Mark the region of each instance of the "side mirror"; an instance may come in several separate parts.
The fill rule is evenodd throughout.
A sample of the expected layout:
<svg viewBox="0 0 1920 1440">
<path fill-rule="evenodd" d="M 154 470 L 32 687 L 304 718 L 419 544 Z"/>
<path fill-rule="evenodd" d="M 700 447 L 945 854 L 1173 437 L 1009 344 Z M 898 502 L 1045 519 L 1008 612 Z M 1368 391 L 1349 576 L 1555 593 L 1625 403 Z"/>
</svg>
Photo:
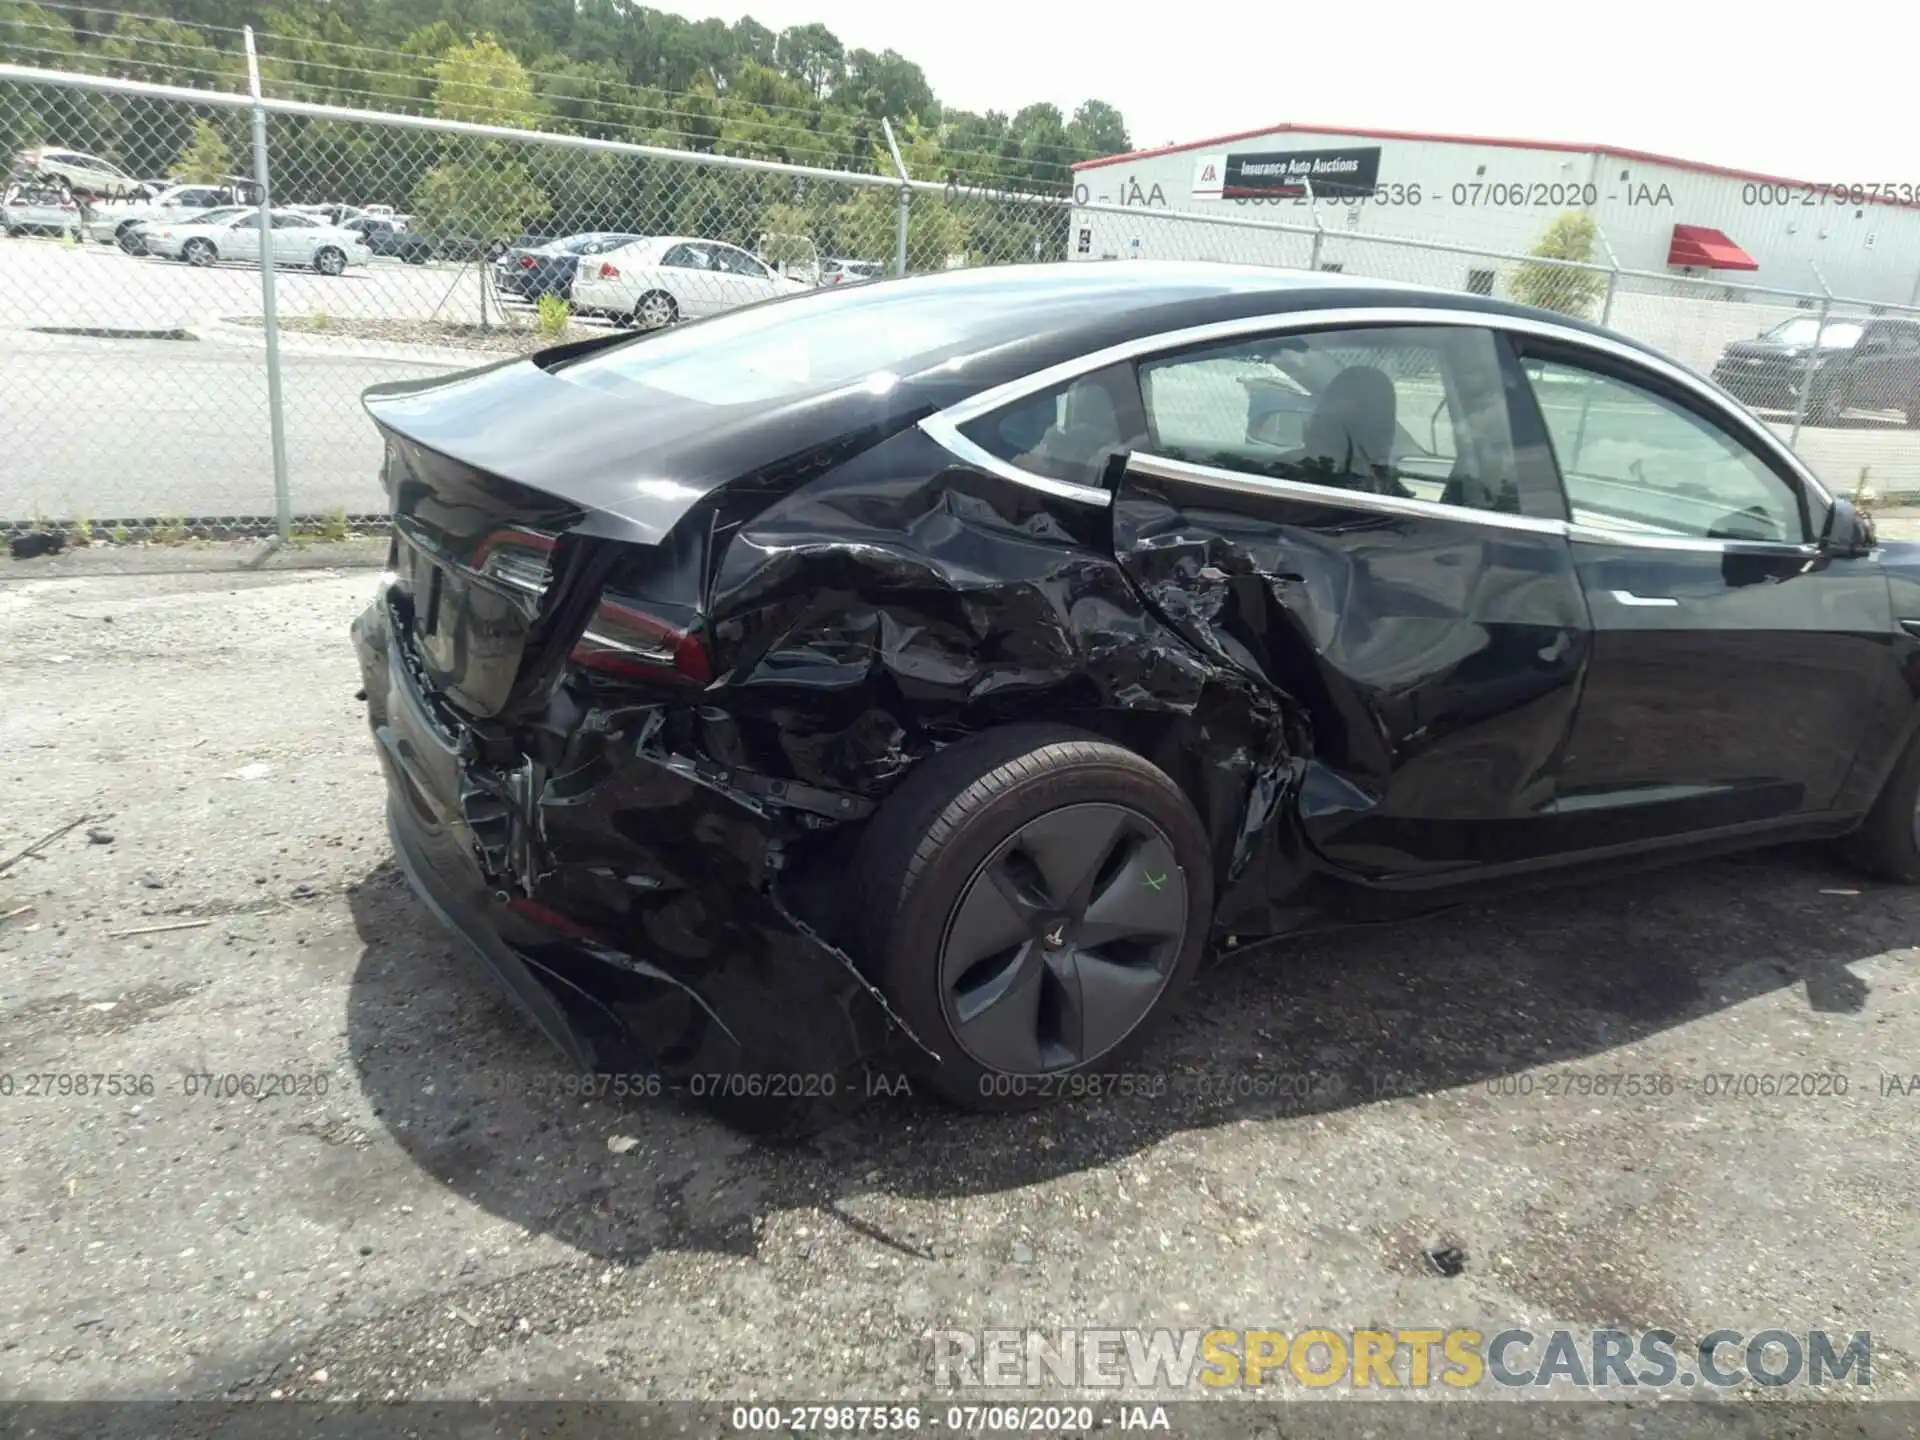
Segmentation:
<svg viewBox="0 0 1920 1440">
<path fill-rule="evenodd" d="M 1871 516 L 1856 507 L 1850 499 L 1835 498 L 1820 539 L 1821 548 L 1829 555 L 1846 558 L 1863 556 L 1871 552 L 1878 542 Z"/>
</svg>

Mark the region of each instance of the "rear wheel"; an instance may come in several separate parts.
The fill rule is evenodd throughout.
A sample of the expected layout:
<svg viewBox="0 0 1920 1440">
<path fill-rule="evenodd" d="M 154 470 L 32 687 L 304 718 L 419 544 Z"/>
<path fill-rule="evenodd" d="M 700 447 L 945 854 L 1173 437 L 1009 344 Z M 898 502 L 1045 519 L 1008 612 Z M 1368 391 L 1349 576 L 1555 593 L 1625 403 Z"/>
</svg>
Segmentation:
<svg viewBox="0 0 1920 1440">
<path fill-rule="evenodd" d="M 127 222 L 116 229 L 114 237 L 115 244 L 125 253 L 131 255 L 139 255 L 145 253 L 145 245 L 135 228 L 134 222 Z"/>
<path fill-rule="evenodd" d="M 1841 841 L 1841 853 L 1858 868 L 1879 878 L 1903 884 L 1920 883 L 1920 732 L 1916 734 L 1885 782 L 1876 802 L 1859 828 Z"/>
<path fill-rule="evenodd" d="M 902 1020 L 939 1058 L 917 1053 L 913 1062 L 934 1092 L 968 1109 L 1028 1109 L 1064 1092 L 1062 1077 L 1109 1069 L 1139 1044 L 1198 965 L 1211 919 L 1212 883 L 1205 832 L 1193 807 L 1170 778 L 1139 755 L 1083 732 L 1048 726 L 1012 726 L 957 743 L 926 762 L 891 796 L 864 836 L 855 869 L 862 883 L 863 954 L 873 976 Z"/>
<path fill-rule="evenodd" d="M 182 252 L 182 258 L 192 265 L 199 266 L 211 266 L 217 260 L 217 254 L 212 244 L 205 240 L 197 237 L 187 241 Z"/>
<path fill-rule="evenodd" d="M 316 252 L 313 261 L 314 268 L 323 275 L 336 276 L 342 274 L 347 264 L 347 258 L 341 250 L 331 246 L 323 248 Z"/>
<path fill-rule="evenodd" d="M 643 295 L 637 303 L 633 312 L 634 323 L 643 330 L 659 329 L 676 323 L 679 317 L 678 307 L 674 297 L 664 291 L 655 290 Z"/>
</svg>

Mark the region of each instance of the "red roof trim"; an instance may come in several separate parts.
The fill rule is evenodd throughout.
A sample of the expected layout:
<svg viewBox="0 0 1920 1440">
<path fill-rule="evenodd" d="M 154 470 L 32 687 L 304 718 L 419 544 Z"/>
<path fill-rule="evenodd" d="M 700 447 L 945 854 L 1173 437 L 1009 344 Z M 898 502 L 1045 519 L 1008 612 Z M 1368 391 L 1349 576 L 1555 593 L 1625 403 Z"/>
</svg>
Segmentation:
<svg viewBox="0 0 1920 1440">
<path fill-rule="evenodd" d="M 1072 167 L 1075 172 L 1209 148 L 1251 138 L 1288 133 L 1312 133 L 1340 137 L 1425 142 L 1591 154 L 1670 167 L 1691 172 L 1778 185 L 1838 189 L 1836 182 L 1813 182 L 1682 159 L 1666 155 L 1605 145 L 1502 137 L 1357 128 L 1300 123 L 1282 124 L 1210 137 L 1199 140 L 1079 162 Z M 1870 197 L 1863 202 L 1905 209 L 1920 208 L 1920 204 Z"/>
</svg>

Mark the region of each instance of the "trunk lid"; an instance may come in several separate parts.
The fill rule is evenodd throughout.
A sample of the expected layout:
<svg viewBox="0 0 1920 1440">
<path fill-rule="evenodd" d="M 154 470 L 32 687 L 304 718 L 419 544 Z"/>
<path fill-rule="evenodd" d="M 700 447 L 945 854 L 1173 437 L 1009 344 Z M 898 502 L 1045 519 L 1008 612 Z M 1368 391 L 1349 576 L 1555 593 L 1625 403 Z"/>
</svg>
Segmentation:
<svg viewBox="0 0 1920 1440">
<path fill-rule="evenodd" d="M 728 483 L 750 479 L 763 489 L 809 473 L 821 454 L 886 417 L 901 425 L 919 417 L 886 397 L 838 392 L 780 399 L 722 382 L 662 390 L 588 372 L 579 380 L 565 378 L 569 360 L 614 347 L 599 338 L 458 375 L 372 386 L 363 401 L 386 441 L 385 481 L 394 521 L 394 577 L 411 642 L 436 690 L 467 715 L 485 719 L 513 711 L 523 697 L 537 693 L 582 644 L 588 666 L 631 678 L 655 671 L 670 684 L 705 679 L 704 655 L 686 644 L 698 625 L 702 563 L 690 559 L 682 521 Z M 739 389 L 744 403 L 715 403 L 704 396 Z"/>
</svg>

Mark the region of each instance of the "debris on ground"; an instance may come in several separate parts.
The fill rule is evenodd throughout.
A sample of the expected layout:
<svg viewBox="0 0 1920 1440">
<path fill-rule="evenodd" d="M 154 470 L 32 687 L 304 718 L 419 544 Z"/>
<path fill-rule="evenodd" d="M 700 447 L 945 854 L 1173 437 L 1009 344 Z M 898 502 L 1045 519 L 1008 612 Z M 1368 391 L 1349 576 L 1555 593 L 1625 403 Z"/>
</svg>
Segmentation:
<svg viewBox="0 0 1920 1440">
<path fill-rule="evenodd" d="M 12 537 L 10 545 L 12 559 L 22 560 L 58 554 L 65 549 L 67 542 L 66 534 L 57 532 L 34 532 Z"/>
</svg>

